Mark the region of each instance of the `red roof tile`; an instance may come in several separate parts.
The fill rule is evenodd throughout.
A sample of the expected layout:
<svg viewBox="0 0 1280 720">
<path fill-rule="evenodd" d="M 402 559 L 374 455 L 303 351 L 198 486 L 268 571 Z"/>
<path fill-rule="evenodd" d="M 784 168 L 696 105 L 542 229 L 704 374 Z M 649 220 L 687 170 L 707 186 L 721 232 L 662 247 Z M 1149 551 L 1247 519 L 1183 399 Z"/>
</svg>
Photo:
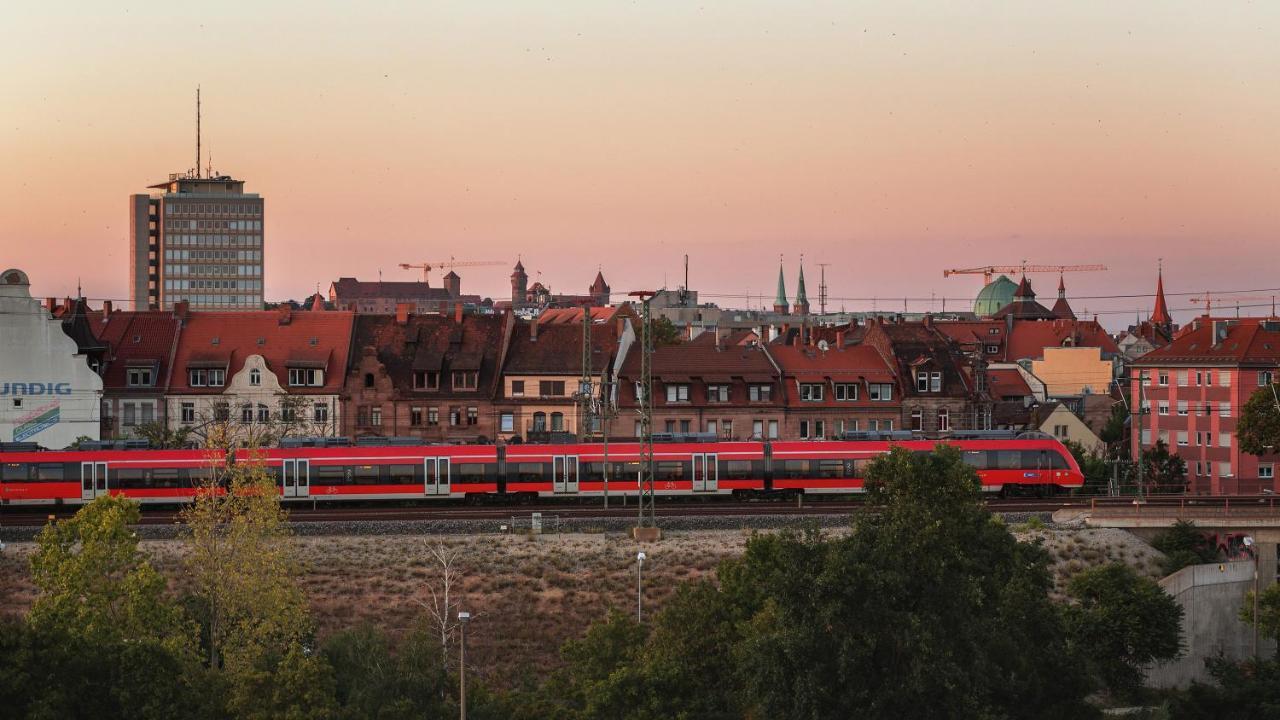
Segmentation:
<svg viewBox="0 0 1280 720">
<path fill-rule="evenodd" d="M 1186 363 L 1271 366 L 1280 364 L 1280 320 L 1265 318 L 1217 318 L 1201 317 L 1184 327 L 1170 343 L 1141 357 L 1133 364 L 1144 367 Z M 1220 335 L 1215 339 L 1215 329 Z"/>
<path fill-rule="evenodd" d="M 1011 361 L 1042 358 L 1046 347 L 1100 347 L 1103 353 L 1118 353 L 1119 349 L 1114 340 L 1097 321 L 1065 320 L 1056 319 L 1052 320 L 1037 320 L 1015 321 L 1007 345 L 1005 359 Z"/>
<path fill-rule="evenodd" d="M 175 314 L 167 311 L 116 311 L 104 318 L 102 313 L 94 311 L 88 314 L 93 329 L 99 340 L 109 347 L 104 359 L 103 381 L 105 389 L 123 389 L 128 387 L 126 366 L 137 367 L 140 361 L 153 362 L 155 368 L 154 389 L 162 390 L 167 386 L 170 369 L 170 360 L 174 352 L 180 326 Z"/>
<path fill-rule="evenodd" d="M 989 392 L 994 398 L 1001 400 L 1026 397 L 1033 394 L 1023 375 L 1017 369 L 1009 368 L 1001 368 L 999 369 L 988 369 L 987 373 Z"/>
</svg>

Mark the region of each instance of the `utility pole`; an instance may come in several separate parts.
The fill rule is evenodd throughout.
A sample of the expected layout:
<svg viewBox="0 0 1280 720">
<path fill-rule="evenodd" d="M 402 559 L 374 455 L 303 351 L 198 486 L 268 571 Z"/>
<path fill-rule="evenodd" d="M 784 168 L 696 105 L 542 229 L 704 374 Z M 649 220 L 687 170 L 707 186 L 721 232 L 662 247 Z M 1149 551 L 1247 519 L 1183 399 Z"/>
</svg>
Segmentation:
<svg viewBox="0 0 1280 720">
<path fill-rule="evenodd" d="M 465 639 L 466 628 L 471 616 L 469 612 L 458 612 L 459 627 L 460 631 L 460 652 L 459 659 L 460 685 L 459 689 L 460 707 L 460 720 L 466 720 L 467 715 L 466 696 L 465 665 L 465 652 L 466 648 Z"/>
<path fill-rule="evenodd" d="M 640 298 L 642 303 L 640 406 L 641 438 L 638 521 L 634 534 L 637 539 L 657 539 L 660 535 L 656 523 L 655 510 L 653 433 L 652 424 L 652 358 L 653 346 L 651 308 L 652 291 L 638 291 L 631 294 Z"/>
<path fill-rule="evenodd" d="M 1142 502 L 1144 491 L 1144 464 L 1143 459 L 1142 418 L 1145 412 L 1144 391 L 1146 376 L 1145 371 L 1139 371 L 1138 380 L 1138 394 L 1137 407 L 1132 410 L 1136 419 L 1136 434 L 1138 450 L 1135 459 L 1137 466 L 1137 501 Z"/>
<path fill-rule="evenodd" d="M 591 347 L 591 315 L 589 307 L 583 307 L 581 374 L 577 396 L 579 407 L 578 440 L 580 444 L 588 437 L 593 416 L 592 400 Z"/>
</svg>

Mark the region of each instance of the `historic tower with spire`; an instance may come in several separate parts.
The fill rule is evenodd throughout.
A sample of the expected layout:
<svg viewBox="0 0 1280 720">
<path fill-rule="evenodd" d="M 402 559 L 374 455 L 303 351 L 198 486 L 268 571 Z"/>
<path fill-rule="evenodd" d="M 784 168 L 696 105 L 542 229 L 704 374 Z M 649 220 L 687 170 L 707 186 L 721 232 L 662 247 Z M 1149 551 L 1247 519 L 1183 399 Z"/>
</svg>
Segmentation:
<svg viewBox="0 0 1280 720">
<path fill-rule="evenodd" d="M 1065 290 L 1065 286 L 1062 274 L 1060 274 L 1057 300 L 1051 310 L 1056 318 L 1067 320 L 1075 320 L 1076 317 L 1066 298 Z"/>
<path fill-rule="evenodd" d="M 803 261 L 801 261 L 798 280 L 796 300 L 793 306 L 793 310 L 795 314 L 804 316 L 809 314 L 810 308 L 807 298 L 803 265 Z"/>
<path fill-rule="evenodd" d="M 789 309 L 789 304 L 787 298 L 783 268 L 782 264 L 780 261 L 777 286 L 777 291 L 773 306 L 773 312 L 780 314 L 787 314 Z"/>
<path fill-rule="evenodd" d="M 513 305 L 520 305 L 527 302 L 528 282 L 528 276 L 519 258 L 510 277 L 511 281 L 512 295 L 511 301 Z"/>
<path fill-rule="evenodd" d="M 1164 331 L 1166 337 L 1172 337 L 1172 319 L 1167 307 L 1163 289 L 1162 272 L 1162 263 L 1158 268 L 1158 275 L 1156 295 L 1154 308 L 1150 320 L 1152 325 Z"/>
</svg>

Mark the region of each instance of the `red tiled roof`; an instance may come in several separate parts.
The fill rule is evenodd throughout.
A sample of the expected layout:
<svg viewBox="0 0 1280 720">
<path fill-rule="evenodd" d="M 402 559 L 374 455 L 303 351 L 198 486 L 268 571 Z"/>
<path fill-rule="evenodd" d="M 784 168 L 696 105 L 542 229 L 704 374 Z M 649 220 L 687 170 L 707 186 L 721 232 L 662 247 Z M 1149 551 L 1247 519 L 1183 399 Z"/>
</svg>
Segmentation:
<svg viewBox="0 0 1280 720">
<path fill-rule="evenodd" d="M 657 381 L 696 378 L 718 382 L 725 378 L 741 377 L 752 380 L 766 381 L 777 378 L 777 371 L 767 355 L 758 346 L 720 345 L 718 349 L 713 342 L 693 342 L 656 347 L 651 358 L 653 376 Z M 620 372 L 620 377 L 635 380 L 640 377 L 641 357 L 638 342 L 626 358 Z"/>
<path fill-rule="evenodd" d="M 447 300 L 452 297 L 444 288 L 431 288 L 426 282 L 408 281 L 360 281 L 355 278 L 343 277 L 333 283 L 332 288 L 335 302 L 339 302 L 369 298 L 391 297 L 401 299 L 416 299 Z"/>
<path fill-rule="evenodd" d="M 532 322 L 520 322 L 515 327 L 503 372 L 507 374 L 523 374 L 580 375 L 582 370 L 582 323 L 549 324 L 538 323 L 536 341 L 531 337 Z M 592 358 L 592 370 L 597 372 L 611 365 L 618 346 L 618 335 L 615 322 L 592 325 L 591 332 Z"/>
<path fill-rule="evenodd" d="M 998 369 L 989 369 L 987 373 L 989 392 L 994 398 L 1001 399 L 1019 398 L 1032 395 L 1032 390 L 1021 373 L 1017 369 L 1009 368 L 1002 368 Z"/>
<path fill-rule="evenodd" d="M 768 351 L 782 370 L 784 376 L 786 401 L 789 406 L 804 407 L 881 405 L 871 401 L 865 383 L 893 383 L 895 379 L 893 371 L 876 349 L 868 345 L 855 345 L 823 352 L 813 346 L 768 346 Z M 837 401 L 830 387 L 820 402 L 800 401 L 797 385 L 801 383 L 853 383 L 861 386 L 857 401 Z"/>
<path fill-rule="evenodd" d="M 101 312 L 94 311 L 87 314 L 98 339 L 109 347 L 104 358 L 103 382 L 106 389 L 127 389 L 127 366 L 138 367 L 141 361 L 153 362 L 156 370 L 153 389 L 163 390 L 168 383 L 171 359 L 179 332 L 179 321 L 171 311 L 114 311 L 104 318 Z"/>
<path fill-rule="evenodd" d="M 553 324 L 561 324 L 582 323 L 582 313 L 584 309 L 589 310 L 593 323 L 610 322 L 625 308 L 628 310 L 623 315 L 634 317 L 634 313 L 626 305 L 601 307 L 596 305 L 588 308 L 579 307 L 561 308 L 548 308 L 538 315 L 538 322 L 544 325 Z"/>
<path fill-rule="evenodd" d="M 326 380 L 322 387 L 290 388 L 290 392 L 327 394 L 338 392 L 344 380 L 352 335 L 354 314 L 346 311 L 318 312 L 292 312 L 289 323 L 281 324 L 282 313 L 275 311 L 254 312 L 190 312 L 180 333 L 170 388 L 174 393 L 220 393 L 226 388 L 190 388 L 185 370 L 189 362 L 214 361 L 227 362 L 227 384 L 242 369 L 246 358 L 251 355 L 261 355 L 282 386 L 288 387 L 288 361 L 301 359 L 309 364 L 323 362 Z"/>
<path fill-rule="evenodd" d="M 354 351 L 362 354 L 371 347 L 392 381 L 394 387 L 404 393 L 412 392 L 414 370 L 442 372 L 438 390 L 431 391 L 431 397 L 446 398 L 453 396 L 451 370 L 478 370 L 477 387 L 485 397 L 491 397 L 500 376 L 501 351 L 507 317 L 494 315 L 465 315 L 460 326 L 452 317 L 432 315 L 410 315 L 402 326 L 393 315 L 359 315 L 354 322 Z M 477 397 L 477 391 L 460 389 L 458 396 Z M 352 378 L 358 388 L 362 386 L 363 378 Z"/>
<path fill-rule="evenodd" d="M 1012 361 L 1044 357 L 1044 348 L 1068 346 L 1101 348 L 1103 353 L 1118 353 L 1119 349 L 1114 340 L 1097 321 L 1065 320 L 1056 319 L 1052 320 L 1031 320 L 1015 321 L 1007 345 L 1006 360 Z"/>
<path fill-rule="evenodd" d="M 1166 364 L 1198 363 L 1207 364 L 1258 365 L 1265 366 L 1280 365 L 1280 320 L 1265 318 L 1211 318 L 1202 316 L 1186 326 L 1170 343 L 1141 357 L 1133 364 L 1148 367 Z M 1215 326 L 1223 334 L 1218 338 L 1214 338 Z"/>
</svg>

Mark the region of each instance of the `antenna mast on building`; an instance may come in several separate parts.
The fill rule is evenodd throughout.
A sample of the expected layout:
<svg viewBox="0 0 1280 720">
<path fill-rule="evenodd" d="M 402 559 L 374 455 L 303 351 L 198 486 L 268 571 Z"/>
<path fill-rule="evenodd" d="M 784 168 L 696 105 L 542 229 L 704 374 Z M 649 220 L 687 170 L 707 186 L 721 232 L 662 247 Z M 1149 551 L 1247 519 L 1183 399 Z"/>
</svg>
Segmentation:
<svg viewBox="0 0 1280 720">
<path fill-rule="evenodd" d="M 201 138 L 201 106 L 200 87 L 198 84 L 197 89 L 197 129 L 196 138 L 197 142 L 196 157 L 196 161 L 194 169 L 195 177 L 200 178 Z"/>
<path fill-rule="evenodd" d="M 819 263 L 820 271 L 819 299 L 820 315 L 826 315 L 827 286 L 825 280 L 825 268 L 831 263 Z"/>
</svg>

